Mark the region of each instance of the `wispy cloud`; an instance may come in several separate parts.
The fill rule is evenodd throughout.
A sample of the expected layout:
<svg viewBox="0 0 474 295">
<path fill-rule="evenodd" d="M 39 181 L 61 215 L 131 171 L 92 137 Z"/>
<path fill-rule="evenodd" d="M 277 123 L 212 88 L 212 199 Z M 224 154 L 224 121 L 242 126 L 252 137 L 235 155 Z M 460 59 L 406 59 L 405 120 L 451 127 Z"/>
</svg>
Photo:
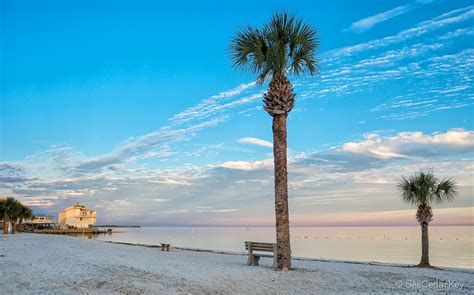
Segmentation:
<svg viewBox="0 0 474 295">
<path fill-rule="evenodd" d="M 249 95 L 234 101 L 229 101 L 230 98 L 233 98 L 238 96 L 253 88 L 257 84 L 254 82 L 249 82 L 251 83 L 242 84 L 234 88 L 212 96 L 203 100 L 198 104 L 187 109 L 175 115 L 169 119 L 170 125 L 179 125 L 193 121 L 205 119 L 210 116 L 218 114 L 227 109 L 248 103 L 257 98 L 262 97 L 258 94 Z"/>
<path fill-rule="evenodd" d="M 111 152 L 96 157 L 79 160 L 72 170 L 77 173 L 82 173 L 99 172 L 126 163 L 153 157 L 167 157 L 178 154 L 178 152 L 169 150 L 171 144 L 179 142 L 185 142 L 202 130 L 209 127 L 214 127 L 229 119 L 229 111 L 236 108 L 255 102 L 262 98 L 261 91 L 255 92 L 251 92 L 256 84 L 254 81 L 249 83 L 242 84 L 230 90 L 224 91 L 203 100 L 196 105 L 188 108 L 172 117 L 168 120 L 169 124 L 156 131 L 137 137 L 131 138 L 126 142 L 120 145 Z"/>
<path fill-rule="evenodd" d="M 433 31 L 452 24 L 464 22 L 474 17 L 474 6 L 471 5 L 460 9 L 456 9 L 426 21 L 421 22 L 411 28 L 401 31 L 395 35 L 373 40 L 367 42 L 332 50 L 324 54 L 325 56 L 334 58 L 336 57 L 354 54 L 358 52 L 372 50 L 402 42 L 420 36 L 425 35 Z"/>
<path fill-rule="evenodd" d="M 351 25 L 347 30 L 349 29 L 356 32 L 362 32 L 370 29 L 377 24 L 383 22 L 400 15 L 408 12 L 416 8 L 428 3 L 433 2 L 428 0 L 429 1 L 417 1 L 404 5 L 402 5 L 366 18 L 361 19 L 351 24 Z"/>
<path fill-rule="evenodd" d="M 234 208 L 226 209 L 217 209 L 207 208 L 205 209 L 201 209 L 197 210 L 197 212 L 204 213 L 222 213 L 235 212 L 239 210 L 237 209 L 232 209 Z"/>
<path fill-rule="evenodd" d="M 172 129 L 169 127 L 164 127 L 157 131 L 135 138 L 130 139 L 128 142 L 119 146 L 111 152 L 103 155 L 80 162 L 74 169 L 79 172 L 83 173 L 92 172 L 96 172 L 115 164 L 117 164 L 149 156 L 154 150 L 158 150 L 157 154 L 162 154 L 165 152 L 160 150 L 166 149 L 169 144 L 174 142 L 187 140 L 186 138 L 205 128 L 217 125 L 226 119 L 223 117 L 216 117 L 205 121 L 185 128 L 177 129 Z"/>
<path fill-rule="evenodd" d="M 454 31 L 449 32 L 443 35 L 438 37 L 439 40 L 449 40 L 454 38 L 463 37 L 467 37 L 474 36 L 474 28 L 461 28 Z"/>
<path fill-rule="evenodd" d="M 242 170 L 257 170 L 268 169 L 272 167 L 273 163 L 274 162 L 270 159 L 266 159 L 266 160 L 250 162 L 248 161 L 227 161 L 219 165 L 221 167 L 229 169 Z"/>
<path fill-rule="evenodd" d="M 240 138 L 238 141 L 238 142 L 247 144 L 251 144 L 260 146 L 272 148 L 273 147 L 273 143 L 269 141 L 256 138 L 252 137 L 246 137 L 244 138 Z"/>
<path fill-rule="evenodd" d="M 22 204 L 29 207 L 33 207 L 48 208 L 53 206 L 57 203 L 54 202 L 54 200 L 44 200 L 38 199 L 34 198 L 36 199 L 22 201 Z"/>
<path fill-rule="evenodd" d="M 457 52 L 452 50 L 472 39 L 472 30 L 464 26 L 474 15 L 474 6 L 469 6 L 444 13 L 429 20 L 421 22 L 394 35 L 330 51 L 323 54 L 321 75 L 319 79 L 304 78 L 298 82 L 305 86 L 295 86 L 301 100 L 318 99 L 324 101 L 333 97 L 348 98 L 365 93 L 366 99 L 377 101 L 380 97 L 374 97 L 374 93 L 379 93 L 384 86 L 388 86 L 395 81 L 404 91 L 393 92 L 393 97 L 385 95 L 383 101 L 372 108 L 372 112 L 379 112 L 378 120 L 410 120 L 429 115 L 433 112 L 470 107 L 474 104 L 474 95 L 470 86 L 474 63 L 472 49 L 466 48 Z M 432 33 L 439 29 L 439 33 L 433 38 Z"/>
</svg>

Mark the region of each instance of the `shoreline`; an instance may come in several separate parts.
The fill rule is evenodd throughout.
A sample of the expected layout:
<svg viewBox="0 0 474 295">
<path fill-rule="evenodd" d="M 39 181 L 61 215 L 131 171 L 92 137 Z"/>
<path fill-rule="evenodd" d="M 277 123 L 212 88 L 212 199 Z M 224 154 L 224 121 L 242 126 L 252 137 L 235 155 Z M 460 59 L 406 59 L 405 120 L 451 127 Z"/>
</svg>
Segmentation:
<svg viewBox="0 0 474 295">
<path fill-rule="evenodd" d="M 319 262 L 334 263 L 355 264 L 376 266 L 393 267 L 401 268 L 420 269 L 414 265 L 405 264 L 389 263 L 373 261 L 358 261 L 344 260 L 330 259 L 320 258 L 298 257 L 292 257 L 291 260 L 302 261 L 310 261 Z M 176 246 L 171 245 L 170 249 L 175 249 L 184 251 L 201 252 L 219 254 L 228 255 L 247 256 L 248 254 L 244 252 L 240 252 L 221 250 L 204 249 L 200 248 L 193 248 L 180 246 Z M 468 268 L 454 267 L 434 266 L 428 269 L 439 271 L 446 271 L 466 273 L 470 273 L 474 274 L 474 268 L 470 269 Z M 123 245 L 150 248 L 157 248 L 161 249 L 161 245 L 150 244 L 132 243 L 127 242 L 107 241 L 98 241 L 102 242 Z"/>
<path fill-rule="evenodd" d="M 114 227 L 122 227 L 127 228 L 127 227 L 150 228 L 273 228 L 276 226 L 274 225 L 150 225 L 128 226 L 111 226 Z M 389 227 L 387 228 L 401 227 L 420 228 L 420 224 L 415 224 L 411 225 L 291 225 L 290 228 L 309 228 L 380 228 Z M 474 224 L 441 224 L 431 225 L 430 223 L 430 228 L 437 227 L 473 227 Z M 95 226 L 98 227 L 103 227 L 101 226 Z"/>
<path fill-rule="evenodd" d="M 294 228 L 291 235 L 292 257 L 330 260 L 338 260 L 358 262 L 385 263 L 407 265 L 417 265 L 421 255 L 420 231 L 418 227 L 408 228 L 385 228 L 336 228 Z M 274 228 L 244 228 L 240 227 L 230 228 L 178 228 L 144 227 L 140 229 L 113 229 L 124 233 L 118 233 L 111 236 L 97 236 L 97 240 L 149 244 L 170 243 L 174 246 L 179 246 L 185 248 L 209 249 L 221 251 L 245 252 L 243 240 L 275 242 Z M 474 241 L 472 235 L 472 227 L 441 227 L 430 230 L 430 244 L 432 251 L 430 259 L 433 265 L 443 267 L 473 269 L 471 245 Z"/>
<path fill-rule="evenodd" d="M 154 245 L 140 245 L 136 244 L 83 239 L 78 237 L 24 233 L 15 235 L 0 235 L 0 282 L 2 294 L 48 294 L 52 293 L 69 294 L 244 294 L 303 294 L 326 293 L 399 293 L 427 292 L 474 293 L 474 272 L 462 269 L 443 269 L 439 270 L 416 268 L 390 264 L 381 264 L 340 261 L 329 261 L 299 258 L 293 260 L 294 270 L 277 272 L 272 269 L 272 258 L 260 259 L 260 266 L 247 266 L 246 254 L 209 250 L 172 248 L 169 252 L 160 250 Z M 424 287 L 413 283 L 431 282 L 431 287 Z M 440 285 L 440 282 L 453 282 L 457 285 Z"/>
</svg>

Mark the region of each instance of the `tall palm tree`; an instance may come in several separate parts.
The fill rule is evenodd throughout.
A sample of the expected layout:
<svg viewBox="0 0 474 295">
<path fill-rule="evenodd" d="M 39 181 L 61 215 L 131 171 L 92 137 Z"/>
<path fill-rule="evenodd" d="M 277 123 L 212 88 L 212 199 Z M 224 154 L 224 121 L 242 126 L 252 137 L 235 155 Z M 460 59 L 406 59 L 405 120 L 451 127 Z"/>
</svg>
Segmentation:
<svg viewBox="0 0 474 295">
<path fill-rule="evenodd" d="M 310 26 L 286 13 L 276 13 L 261 29 L 248 27 L 236 34 L 230 44 L 231 58 L 235 68 L 245 70 L 257 75 L 257 82 L 259 86 L 269 79 L 270 83 L 268 90 L 263 96 L 264 109 L 272 118 L 275 189 L 276 240 L 277 244 L 277 270 L 291 269 L 291 256 L 288 207 L 287 158 L 287 116 L 294 106 L 295 96 L 292 85 L 288 79 L 287 74 L 301 75 L 306 72 L 312 75 L 317 75 L 317 62 L 315 54 L 319 45 L 316 31 Z"/>
<path fill-rule="evenodd" d="M 429 267 L 429 249 L 428 226 L 433 219 L 433 215 L 431 205 L 435 203 L 440 203 L 453 201 L 457 195 L 455 180 L 449 179 L 444 179 L 440 181 L 430 172 L 426 173 L 420 170 L 420 172 L 408 178 L 403 176 L 398 186 L 403 201 L 409 204 L 417 206 L 416 218 L 421 226 L 421 231 L 422 253 L 421 260 L 418 266 L 423 267 Z"/>
</svg>

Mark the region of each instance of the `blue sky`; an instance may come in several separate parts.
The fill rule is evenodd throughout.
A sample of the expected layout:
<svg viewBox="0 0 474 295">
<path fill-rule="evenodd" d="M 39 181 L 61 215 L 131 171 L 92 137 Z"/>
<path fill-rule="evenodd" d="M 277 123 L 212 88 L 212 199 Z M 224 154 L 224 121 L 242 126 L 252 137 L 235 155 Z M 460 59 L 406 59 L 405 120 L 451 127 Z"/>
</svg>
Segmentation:
<svg viewBox="0 0 474 295">
<path fill-rule="evenodd" d="M 234 71 L 228 57 L 229 41 L 236 32 L 247 25 L 259 26 L 275 12 L 284 10 L 294 13 L 318 30 L 321 44 L 319 51 L 320 75 L 289 77 L 295 86 L 298 102 L 288 121 L 289 145 L 290 211 L 294 225 L 337 225 L 414 224 L 414 209 L 400 202 L 395 187 L 397 179 L 421 169 L 431 169 L 441 177 L 452 176 L 460 183 L 460 199 L 454 203 L 442 206 L 434 212 L 440 225 L 473 223 L 473 96 L 472 84 L 474 56 L 474 8 L 471 1 L 260 1 L 256 3 L 249 1 L 13 1 L 2 1 L 1 11 L 0 166 L 0 194 L 17 197 L 40 213 L 54 213 L 73 202 L 82 202 L 98 211 L 99 221 L 156 224 L 270 225 L 273 221 L 273 203 L 271 137 L 271 119 L 261 108 L 261 95 L 265 87 L 256 86 L 252 75 Z"/>
</svg>

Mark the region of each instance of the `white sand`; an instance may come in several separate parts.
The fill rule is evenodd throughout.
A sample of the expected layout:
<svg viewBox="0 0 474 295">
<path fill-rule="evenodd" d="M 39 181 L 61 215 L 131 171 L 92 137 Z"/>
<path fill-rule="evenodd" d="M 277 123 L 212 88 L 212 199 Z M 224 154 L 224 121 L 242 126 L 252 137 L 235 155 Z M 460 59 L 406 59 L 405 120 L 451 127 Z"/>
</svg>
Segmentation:
<svg viewBox="0 0 474 295">
<path fill-rule="evenodd" d="M 115 244 L 65 236 L 30 234 L 18 234 L 16 235 L 0 235 L 0 294 L 183 294 L 292 294 L 394 292 L 398 293 L 411 292 L 457 292 L 474 293 L 474 274 L 473 270 L 457 269 L 430 270 L 387 265 L 298 260 L 293 261 L 296 270 L 288 272 L 276 272 L 271 269 L 271 259 L 261 258 L 261 266 L 246 266 L 246 256 L 181 250 L 173 249 L 169 252 L 163 252 L 156 248 Z M 440 282 L 464 284 L 462 288 L 458 286 L 440 286 Z M 405 285 L 398 289 L 395 284 L 399 280 Z M 416 283 L 423 285 L 416 287 Z"/>
</svg>

